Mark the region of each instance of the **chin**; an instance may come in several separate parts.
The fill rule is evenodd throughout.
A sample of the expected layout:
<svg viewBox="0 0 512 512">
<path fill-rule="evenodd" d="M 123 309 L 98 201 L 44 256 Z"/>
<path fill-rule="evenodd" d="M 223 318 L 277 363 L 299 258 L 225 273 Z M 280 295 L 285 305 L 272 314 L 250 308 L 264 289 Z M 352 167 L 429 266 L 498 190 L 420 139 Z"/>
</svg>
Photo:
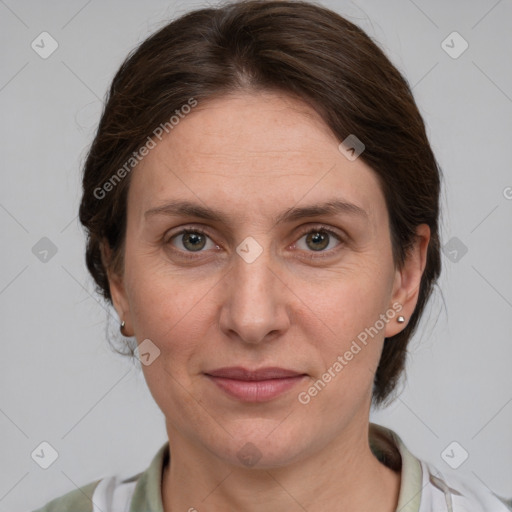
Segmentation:
<svg viewBox="0 0 512 512">
<path fill-rule="evenodd" d="M 230 432 L 237 432 L 231 437 L 224 437 L 225 445 L 215 442 L 215 446 L 209 446 L 210 450 L 226 462 L 233 465 L 250 469 L 269 469 L 287 466 L 306 457 L 310 451 L 314 452 L 315 441 L 307 437 L 302 426 L 293 430 L 279 426 L 279 423 L 273 422 L 271 429 L 268 421 L 264 421 L 259 427 L 258 420 L 253 420 L 252 425 L 248 422 L 246 430 L 241 426 L 237 426 L 236 430 L 226 429 Z"/>
</svg>

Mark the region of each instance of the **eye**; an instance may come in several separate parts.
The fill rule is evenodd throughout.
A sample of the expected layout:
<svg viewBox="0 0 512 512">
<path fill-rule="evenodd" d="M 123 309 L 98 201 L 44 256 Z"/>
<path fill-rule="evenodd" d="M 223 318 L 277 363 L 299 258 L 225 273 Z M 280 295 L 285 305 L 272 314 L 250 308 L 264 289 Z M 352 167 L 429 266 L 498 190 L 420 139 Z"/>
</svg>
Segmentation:
<svg viewBox="0 0 512 512">
<path fill-rule="evenodd" d="M 190 229 L 184 230 L 176 234 L 169 238 L 168 243 L 180 250 L 186 252 L 201 252 L 203 248 L 210 249 L 218 247 L 216 246 L 206 233 L 196 228 L 197 229 Z M 207 245 L 209 241 L 210 246 Z"/>
<path fill-rule="evenodd" d="M 295 246 L 300 249 L 310 252 L 328 252 L 341 244 L 342 240 L 341 236 L 335 232 L 323 226 L 319 226 L 304 232 L 300 239 L 296 242 Z M 337 241 L 338 243 L 333 246 L 333 241 Z M 300 242 L 304 239 L 304 243 Z M 328 251 L 326 249 L 330 247 Z"/>
</svg>

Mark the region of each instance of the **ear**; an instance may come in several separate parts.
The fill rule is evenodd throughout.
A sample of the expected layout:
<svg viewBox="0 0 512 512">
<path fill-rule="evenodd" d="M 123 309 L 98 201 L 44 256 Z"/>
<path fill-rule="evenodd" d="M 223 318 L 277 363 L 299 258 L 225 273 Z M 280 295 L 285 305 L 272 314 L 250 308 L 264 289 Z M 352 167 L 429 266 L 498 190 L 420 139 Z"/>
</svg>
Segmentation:
<svg viewBox="0 0 512 512">
<path fill-rule="evenodd" d="M 391 302 L 390 307 L 397 312 L 397 314 L 394 321 L 387 323 L 385 331 L 385 337 L 390 337 L 395 335 L 404 329 L 413 313 L 417 303 L 422 275 L 426 265 L 427 253 L 428 246 L 430 239 L 430 227 L 426 224 L 420 224 L 416 230 L 416 235 L 413 246 L 408 250 L 405 261 L 401 268 L 396 269 Z M 398 323 L 396 320 L 401 314 L 405 319 L 405 323 Z M 398 303 L 402 307 L 398 311 Z"/>
<path fill-rule="evenodd" d="M 117 312 L 121 322 L 124 321 L 125 323 L 123 330 L 124 336 L 132 336 L 133 334 L 129 305 L 122 275 L 120 275 L 113 270 L 111 265 L 112 257 L 112 251 L 107 240 L 104 238 L 100 245 L 101 256 L 104 268 L 106 269 L 113 305 Z"/>
</svg>

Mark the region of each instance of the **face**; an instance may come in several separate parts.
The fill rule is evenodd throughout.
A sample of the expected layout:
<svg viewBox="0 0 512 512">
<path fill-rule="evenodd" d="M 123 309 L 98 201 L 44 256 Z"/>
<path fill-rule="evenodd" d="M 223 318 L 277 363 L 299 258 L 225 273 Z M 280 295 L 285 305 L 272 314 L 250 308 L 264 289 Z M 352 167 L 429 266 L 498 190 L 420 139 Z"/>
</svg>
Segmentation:
<svg viewBox="0 0 512 512">
<path fill-rule="evenodd" d="M 350 161 L 338 148 L 339 142 L 314 111 L 300 101 L 268 92 L 226 96 L 197 106 L 133 169 L 128 197 L 124 275 L 110 277 L 114 305 L 126 324 L 126 331 L 144 345 L 150 365 L 141 365 L 150 391 L 165 416 L 172 450 L 174 440 L 239 466 L 252 457 L 262 468 L 290 464 L 367 425 L 373 381 L 385 338 L 404 328 L 395 320 L 399 313 L 409 319 L 415 305 L 428 237 L 424 236 L 401 270 L 394 265 L 385 200 L 374 172 L 360 158 Z"/>
</svg>

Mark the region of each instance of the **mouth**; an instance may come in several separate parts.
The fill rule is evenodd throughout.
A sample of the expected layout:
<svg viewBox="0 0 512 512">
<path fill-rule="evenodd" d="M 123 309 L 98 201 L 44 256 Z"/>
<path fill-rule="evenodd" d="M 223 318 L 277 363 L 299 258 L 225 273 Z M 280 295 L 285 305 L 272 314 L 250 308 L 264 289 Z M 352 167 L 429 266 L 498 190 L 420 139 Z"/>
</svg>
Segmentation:
<svg viewBox="0 0 512 512">
<path fill-rule="evenodd" d="M 254 370 L 250 370 L 240 367 L 227 367 L 205 372 L 205 375 L 220 389 L 228 395 L 241 401 L 248 402 L 263 402 L 271 400 L 285 393 L 302 381 L 308 375 L 291 370 L 275 367 L 271 367 Z"/>
</svg>

